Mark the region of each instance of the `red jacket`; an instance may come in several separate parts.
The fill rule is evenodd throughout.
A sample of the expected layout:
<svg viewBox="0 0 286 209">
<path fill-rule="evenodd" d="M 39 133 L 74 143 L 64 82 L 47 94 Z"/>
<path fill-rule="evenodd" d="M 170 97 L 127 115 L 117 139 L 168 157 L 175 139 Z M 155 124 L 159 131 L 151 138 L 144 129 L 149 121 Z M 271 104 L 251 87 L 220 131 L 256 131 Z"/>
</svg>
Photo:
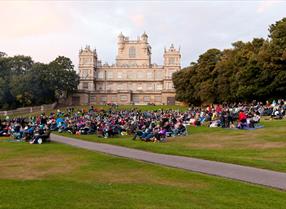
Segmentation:
<svg viewBox="0 0 286 209">
<path fill-rule="evenodd" d="M 244 112 L 240 112 L 238 118 L 239 121 L 246 120 L 247 118 L 246 114 Z"/>
</svg>

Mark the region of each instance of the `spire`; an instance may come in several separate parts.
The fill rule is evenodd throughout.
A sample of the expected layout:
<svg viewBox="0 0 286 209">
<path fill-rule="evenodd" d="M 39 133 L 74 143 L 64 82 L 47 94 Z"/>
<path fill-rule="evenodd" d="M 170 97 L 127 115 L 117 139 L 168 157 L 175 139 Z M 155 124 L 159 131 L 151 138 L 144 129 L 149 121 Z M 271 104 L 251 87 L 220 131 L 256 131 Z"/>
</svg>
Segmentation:
<svg viewBox="0 0 286 209">
<path fill-rule="evenodd" d="M 145 31 L 144 32 L 141 36 L 142 41 L 146 43 L 148 42 L 148 36 Z"/>
<path fill-rule="evenodd" d="M 145 37 L 148 38 L 148 36 L 145 31 L 144 32 L 141 37 Z"/>
<path fill-rule="evenodd" d="M 121 31 L 118 37 L 120 38 L 125 36 L 123 35 Z"/>
<path fill-rule="evenodd" d="M 125 38 L 123 34 L 122 33 L 121 31 L 120 34 L 118 36 L 118 41 L 119 43 L 123 43 L 124 42 L 124 38 Z"/>
</svg>

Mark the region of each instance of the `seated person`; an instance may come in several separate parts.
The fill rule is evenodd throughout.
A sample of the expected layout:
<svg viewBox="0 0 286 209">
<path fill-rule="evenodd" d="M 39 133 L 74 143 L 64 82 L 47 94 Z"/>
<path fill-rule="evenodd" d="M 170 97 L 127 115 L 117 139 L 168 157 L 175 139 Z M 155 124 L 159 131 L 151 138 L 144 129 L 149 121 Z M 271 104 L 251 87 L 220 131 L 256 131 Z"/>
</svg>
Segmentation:
<svg viewBox="0 0 286 209">
<path fill-rule="evenodd" d="M 243 110 L 242 109 L 239 113 L 238 118 L 238 126 L 236 126 L 240 129 L 244 129 L 243 128 L 247 127 L 247 117 Z"/>
</svg>

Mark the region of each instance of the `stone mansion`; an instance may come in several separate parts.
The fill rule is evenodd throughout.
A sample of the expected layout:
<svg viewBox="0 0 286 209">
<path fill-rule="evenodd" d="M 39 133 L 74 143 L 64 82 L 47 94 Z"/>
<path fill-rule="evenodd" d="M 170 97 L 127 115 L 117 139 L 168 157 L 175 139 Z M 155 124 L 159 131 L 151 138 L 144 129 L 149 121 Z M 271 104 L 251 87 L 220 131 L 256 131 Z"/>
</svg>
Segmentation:
<svg viewBox="0 0 286 209">
<path fill-rule="evenodd" d="M 75 105 L 82 104 L 104 104 L 108 103 L 127 104 L 146 104 L 150 103 L 175 105 L 175 90 L 172 81 L 172 74 L 181 69 L 180 62 L 181 57 L 180 53 L 180 49 L 176 50 L 172 44 L 169 49 L 164 49 L 164 63 L 162 66 L 155 64 L 151 64 L 151 47 L 148 42 L 148 36 L 144 31 L 144 34 L 136 40 L 131 40 L 121 33 L 118 37 L 118 50 L 116 58 L 116 63 L 111 65 L 106 64 L 102 64 L 98 58 L 96 50 L 92 50 L 89 46 L 79 51 L 79 71 L 80 81 L 77 92 L 71 97 L 69 102 Z"/>
</svg>

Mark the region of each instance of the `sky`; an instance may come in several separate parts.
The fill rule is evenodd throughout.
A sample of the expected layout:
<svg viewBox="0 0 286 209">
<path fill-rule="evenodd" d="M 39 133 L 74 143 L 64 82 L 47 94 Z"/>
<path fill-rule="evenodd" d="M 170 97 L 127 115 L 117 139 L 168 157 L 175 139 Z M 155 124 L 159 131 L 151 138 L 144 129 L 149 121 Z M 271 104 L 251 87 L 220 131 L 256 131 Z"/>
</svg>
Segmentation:
<svg viewBox="0 0 286 209">
<path fill-rule="evenodd" d="M 286 1 L 169 1 L 39 1 L 2 1 L 0 3 L 0 51 L 5 52 L 10 56 L 23 55 L 31 56 L 34 61 L 47 63 L 53 60 L 58 56 L 65 56 L 71 58 L 77 70 L 79 50 L 87 45 L 96 48 L 99 59 L 110 64 L 114 64 L 117 51 L 117 37 L 120 32 L 134 40 L 145 31 L 149 37 L 149 42 L 152 48 L 152 63 L 163 64 L 164 47 L 168 48 L 173 43 L 176 48 L 180 47 L 182 56 L 182 67 L 186 67 L 192 62 L 197 61 L 199 55 L 211 48 L 216 48 L 220 49 L 231 48 L 231 43 L 241 40 L 250 41 L 255 37 L 268 38 L 268 27 L 272 24 L 286 16 Z"/>
</svg>

